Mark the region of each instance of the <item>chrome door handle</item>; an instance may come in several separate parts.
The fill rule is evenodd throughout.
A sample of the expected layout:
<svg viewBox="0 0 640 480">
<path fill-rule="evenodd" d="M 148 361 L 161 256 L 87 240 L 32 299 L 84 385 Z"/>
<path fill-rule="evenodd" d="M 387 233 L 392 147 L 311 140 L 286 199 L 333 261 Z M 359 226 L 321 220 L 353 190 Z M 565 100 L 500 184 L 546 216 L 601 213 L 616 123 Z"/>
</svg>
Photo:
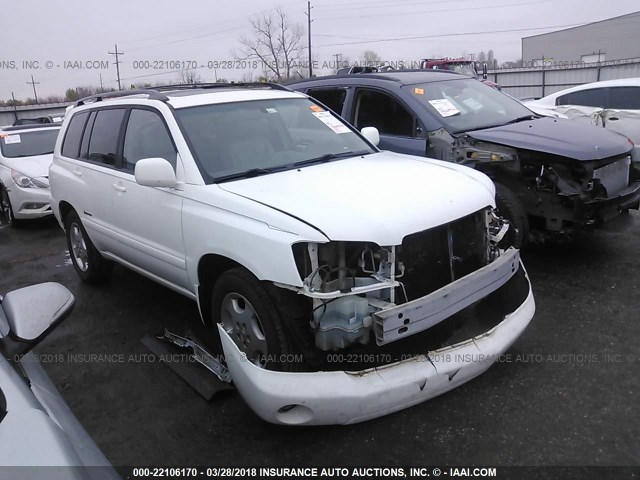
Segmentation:
<svg viewBox="0 0 640 480">
<path fill-rule="evenodd" d="M 73 170 L 72 173 L 77 176 L 82 176 L 82 171 L 78 168 L 77 168 Z"/>
<path fill-rule="evenodd" d="M 114 183 L 113 185 L 112 183 L 113 188 L 118 191 L 122 192 L 126 192 L 126 188 L 125 186 Z"/>
</svg>

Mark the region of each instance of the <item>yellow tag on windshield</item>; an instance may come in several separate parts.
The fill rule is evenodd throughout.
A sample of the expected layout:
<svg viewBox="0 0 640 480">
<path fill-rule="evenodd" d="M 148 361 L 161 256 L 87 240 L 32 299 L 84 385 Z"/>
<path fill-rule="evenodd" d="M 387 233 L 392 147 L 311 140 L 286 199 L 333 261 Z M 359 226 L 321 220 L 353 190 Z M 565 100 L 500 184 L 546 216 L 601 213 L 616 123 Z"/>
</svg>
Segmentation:
<svg viewBox="0 0 640 480">
<path fill-rule="evenodd" d="M 424 93 L 425 93 L 423 88 L 414 88 L 414 93 L 418 95 L 424 95 Z"/>
</svg>

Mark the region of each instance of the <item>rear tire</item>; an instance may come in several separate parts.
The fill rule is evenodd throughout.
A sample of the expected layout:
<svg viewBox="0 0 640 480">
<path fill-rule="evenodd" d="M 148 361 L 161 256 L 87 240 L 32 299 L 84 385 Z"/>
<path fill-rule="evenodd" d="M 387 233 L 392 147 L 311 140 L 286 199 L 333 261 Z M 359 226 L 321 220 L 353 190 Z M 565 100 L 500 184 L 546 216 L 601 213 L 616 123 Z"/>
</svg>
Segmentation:
<svg viewBox="0 0 640 480">
<path fill-rule="evenodd" d="M 101 255 L 92 243 L 87 234 L 77 213 L 72 210 L 67 215 L 64 222 L 68 249 L 75 270 L 82 281 L 89 283 L 99 283 L 105 281 L 111 276 L 113 264 Z"/>
<path fill-rule="evenodd" d="M 212 320 L 220 323 L 241 351 L 245 353 L 249 361 L 263 368 L 282 371 L 294 371 L 300 368 L 293 362 L 287 361 L 286 356 L 294 352 L 294 347 L 285 330 L 284 323 L 272 298 L 265 287 L 254 275 L 242 268 L 235 268 L 222 273 L 213 288 L 212 303 Z"/>
<path fill-rule="evenodd" d="M 527 215 L 521 201 L 513 191 L 496 182 L 496 204 L 499 215 L 509 221 L 509 229 L 498 245 L 501 248 L 507 248 L 511 246 L 520 249 L 528 243 L 529 231 L 529 225 Z"/>
</svg>

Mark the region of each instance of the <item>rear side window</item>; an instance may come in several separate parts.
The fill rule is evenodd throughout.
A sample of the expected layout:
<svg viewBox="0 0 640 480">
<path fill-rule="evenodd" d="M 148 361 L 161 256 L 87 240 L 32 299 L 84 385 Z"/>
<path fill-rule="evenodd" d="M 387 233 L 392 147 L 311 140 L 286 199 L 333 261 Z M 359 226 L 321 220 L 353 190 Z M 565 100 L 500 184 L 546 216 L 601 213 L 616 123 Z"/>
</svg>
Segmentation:
<svg viewBox="0 0 640 480">
<path fill-rule="evenodd" d="M 79 149 L 83 131 L 88 116 L 88 112 L 83 112 L 73 116 L 66 131 L 65 137 L 61 152 L 63 156 L 73 158 L 79 158 Z"/>
<path fill-rule="evenodd" d="M 609 95 L 608 108 L 619 109 L 640 110 L 640 87 L 609 87 Z"/>
<path fill-rule="evenodd" d="M 358 129 L 365 127 L 376 127 L 380 134 L 387 135 L 409 137 L 414 137 L 414 120 L 412 115 L 398 102 L 391 96 L 381 92 L 363 89 L 359 91 L 356 104 L 355 125 Z"/>
<path fill-rule="evenodd" d="M 152 111 L 140 109 L 133 109 L 130 114 L 125 135 L 123 157 L 123 166 L 125 170 L 133 171 L 137 161 L 144 158 L 149 158 L 160 157 L 170 162 L 175 169 L 177 153 L 168 131 L 161 117 Z"/>
<path fill-rule="evenodd" d="M 337 88 L 333 89 L 309 89 L 306 93 L 320 102 L 335 112 L 339 115 L 341 114 L 346 97 L 346 90 L 342 88 Z"/>
<path fill-rule="evenodd" d="M 93 126 L 89 142 L 87 158 L 89 160 L 112 166 L 116 164 L 118 152 L 118 140 L 123 119 L 126 109 L 108 109 L 98 111 Z"/>
<path fill-rule="evenodd" d="M 605 108 L 605 90 L 602 88 L 597 88 L 595 89 L 584 90 L 566 94 L 561 96 L 556 99 L 556 105 L 578 105 Z"/>
</svg>

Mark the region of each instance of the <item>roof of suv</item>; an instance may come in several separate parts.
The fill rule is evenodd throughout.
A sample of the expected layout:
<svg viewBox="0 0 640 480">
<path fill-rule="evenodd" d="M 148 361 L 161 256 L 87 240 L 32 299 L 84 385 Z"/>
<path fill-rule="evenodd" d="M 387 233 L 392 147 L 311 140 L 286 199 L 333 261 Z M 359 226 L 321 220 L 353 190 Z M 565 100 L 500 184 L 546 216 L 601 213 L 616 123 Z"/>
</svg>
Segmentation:
<svg viewBox="0 0 640 480">
<path fill-rule="evenodd" d="M 288 83 L 287 86 L 294 87 L 307 83 L 319 81 L 337 81 L 331 83 L 360 83 L 362 79 L 388 81 L 395 82 L 400 85 L 409 85 L 447 80 L 466 79 L 470 77 L 455 72 L 440 70 L 398 70 L 384 72 L 341 75 L 335 75 L 310 78 L 299 81 Z"/>
<path fill-rule="evenodd" d="M 86 105 L 97 105 L 104 101 L 120 101 L 117 103 L 138 103 L 145 100 L 161 101 L 169 104 L 174 108 L 183 108 L 193 106 L 221 103 L 229 103 L 254 100 L 288 98 L 302 98 L 302 95 L 283 86 L 269 83 L 216 83 L 214 84 L 188 84 L 163 86 L 151 89 L 132 90 L 121 92 L 110 92 L 98 94 L 79 100 L 75 105 L 76 107 Z"/>
</svg>

